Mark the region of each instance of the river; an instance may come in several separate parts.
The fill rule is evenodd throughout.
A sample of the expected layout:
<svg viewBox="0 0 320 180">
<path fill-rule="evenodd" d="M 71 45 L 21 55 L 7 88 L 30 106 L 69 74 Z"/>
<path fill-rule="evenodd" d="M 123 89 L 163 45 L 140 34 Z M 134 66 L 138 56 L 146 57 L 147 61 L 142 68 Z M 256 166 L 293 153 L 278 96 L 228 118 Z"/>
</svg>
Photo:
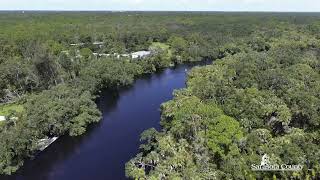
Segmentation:
<svg viewBox="0 0 320 180">
<path fill-rule="evenodd" d="M 97 124 L 92 125 L 84 135 L 79 137 L 61 137 L 44 151 L 37 155 L 35 159 L 26 161 L 24 166 L 13 176 L 0 177 L 0 179 L 17 180 L 97 180 L 117 180 L 126 179 L 125 174 L 125 163 L 135 156 L 138 152 L 140 143 L 139 139 L 141 133 L 145 130 L 153 127 L 159 130 L 161 128 L 159 124 L 160 118 L 160 105 L 164 102 L 171 100 L 174 89 L 185 88 L 186 75 L 189 70 L 196 65 L 204 65 L 210 62 L 204 62 L 200 64 L 177 65 L 177 67 L 165 69 L 161 72 L 146 76 L 138 79 L 131 87 L 123 89 L 117 92 L 111 91 L 104 91 L 101 96 L 97 101 L 98 106 L 103 114 L 103 119 Z"/>
</svg>

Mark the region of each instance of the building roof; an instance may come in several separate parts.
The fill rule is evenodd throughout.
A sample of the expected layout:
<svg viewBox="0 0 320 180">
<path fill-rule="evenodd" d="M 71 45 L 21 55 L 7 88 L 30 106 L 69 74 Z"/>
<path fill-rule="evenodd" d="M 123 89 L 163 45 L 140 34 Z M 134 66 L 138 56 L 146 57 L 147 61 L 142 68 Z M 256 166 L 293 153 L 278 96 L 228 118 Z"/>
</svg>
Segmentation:
<svg viewBox="0 0 320 180">
<path fill-rule="evenodd" d="M 70 44 L 70 46 L 81 46 L 86 44 L 84 43 L 74 43 Z"/>
<path fill-rule="evenodd" d="M 97 42 L 93 42 L 93 45 L 103 45 L 104 43 L 105 42 L 101 42 L 95 41 Z"/>
<path fill-rule="evenodd" d="M 0 121 L 5 121 L 6 119 L 6 117 L 4 116 L 0 116 Z"/>
<path fill-rule="evenodd" d="M 135 52 L 131 53 L 132 58 L 142 58 L 150 55 L 151 53 L 151 51 L 137 51 L 139 52 Z"/>
</svg>

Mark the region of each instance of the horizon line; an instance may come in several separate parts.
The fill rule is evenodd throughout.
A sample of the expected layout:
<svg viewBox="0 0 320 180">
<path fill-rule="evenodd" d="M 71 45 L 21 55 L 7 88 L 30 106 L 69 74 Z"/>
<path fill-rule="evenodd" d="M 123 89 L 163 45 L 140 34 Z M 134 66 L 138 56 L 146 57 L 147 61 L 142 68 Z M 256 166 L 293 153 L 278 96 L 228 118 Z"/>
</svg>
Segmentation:
<svg viewBox="0 0 320 180">
<path fill-rule="evenodd" d="M 71 10 L 65 9 L 61 10 L 57 9 L 56 10 L 52 9 L 8 9 L 0 9 L 0 12 L 4 12 L 8 11 L 13 12 L 32 12 L 36 11 L 43 12 L 241 12 L 248 13 L 252 12 L 259 13 L 320 13 L 320 11 L 282 11 L 266 10 L 262 11 L 256 10 L 258 11 L 250 10 L 103 10 L 99 9 L 93 10 L 84 9 L 82 10 Z"/>
</svg>

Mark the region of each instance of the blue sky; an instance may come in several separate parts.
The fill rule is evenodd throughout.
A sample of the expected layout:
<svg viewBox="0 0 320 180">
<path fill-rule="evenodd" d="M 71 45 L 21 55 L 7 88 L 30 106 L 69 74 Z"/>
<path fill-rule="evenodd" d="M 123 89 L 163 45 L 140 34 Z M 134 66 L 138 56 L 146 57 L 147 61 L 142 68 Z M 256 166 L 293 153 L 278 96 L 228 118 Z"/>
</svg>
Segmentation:
<svg viewBox="0 0 320 180">
<path fill-rule="evenodd" d="M 178 11 L 305 11 L 320 12 L 320 0 L 0 0 L 0 10 L 143 10 Z"/>
</svg>

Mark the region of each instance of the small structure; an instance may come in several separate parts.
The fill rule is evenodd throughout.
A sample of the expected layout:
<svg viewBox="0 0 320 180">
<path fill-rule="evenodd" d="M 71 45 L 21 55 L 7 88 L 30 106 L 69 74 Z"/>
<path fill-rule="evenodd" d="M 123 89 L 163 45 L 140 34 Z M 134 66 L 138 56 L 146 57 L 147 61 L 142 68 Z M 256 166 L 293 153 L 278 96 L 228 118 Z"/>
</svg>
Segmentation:
<svg viewBox="0 0 320 180">
<path fill-rule="evenodd" d="M 65 50 L 60 52 L 64 54 L 66 55 L 69 55 L 69 51 Z"/>
<path fill-rule="evenodd" d="M 123 57 L 130 57 L 130 54 L 124 54 L 120 55 Z"/>
<path fill-rule="evenodd" d="M 47 138 L 41 139 L 39 140 L 37 146 L 38 144 L 38 149 L 41 151 L 45 150 L 45 149 L 58 139 L 58 137 L 55 137 L 51 138 Z"/>
<path fill-rule="evenodd" d="M 94 56 L 99 57 L 114 57 L 118 59 L 120 59 L 122 57 L 130 58 L 131 57 L 133 59 L 140 59 L 145 58 L 153 54 L 152 53 L 151 51 L 137 51 L 139 52 L 135 52 L 128 54 L 121 54 L 115 53 L 111 54 L 99 53 L 93 53 Z"/>
<path fill-rule="evenodd" d="M 111 54 L 101 53 L 93 53 L 94 56 L 99 57 L 107 57 L 111 56 Z"/>
<path fill-rule="evenodd" d="M 120 59 L 120 57 L 129 57 L 132 55 L 130 54 L 121 54 L 115 53 L 111 54 L 101 53 L 93 53 L 94 56 L 99 57 L 114 57 L 118 59 Z"/>
<path fill-rule="evenodd" d="M 0 116 L 0 122 L 3 121 L 7 120 L 6 119 L 6 117 L 4 116 Z"/>
<path fill-rule="evenodd" d="M 101 42 L 95 41 L 97 42 L 93 42 L 93 45 L 103 45 L 104 43 L 105 42 Z"/>
<path fill-rule="evenodd" d="M 139 52 L 135 52 L 131 53 L 132 60 L 133 59 L 144 58 L 151 55 L 151 51 L 137 51 Z"/>
<path fill-rule="evenodd" d="M 70 46 L 82 46 L 86 44 L 84 43 L 72 43 L 74 44 L 70 44 Z"/>
<path fill-rule="evenodd" d="M 96 41 L 97 42 L 93 42 L 92 44 L 98 46 L 100 48 L 102 48 L 104 44 L 104 42 L 100 42 Z"/>
</svg>

